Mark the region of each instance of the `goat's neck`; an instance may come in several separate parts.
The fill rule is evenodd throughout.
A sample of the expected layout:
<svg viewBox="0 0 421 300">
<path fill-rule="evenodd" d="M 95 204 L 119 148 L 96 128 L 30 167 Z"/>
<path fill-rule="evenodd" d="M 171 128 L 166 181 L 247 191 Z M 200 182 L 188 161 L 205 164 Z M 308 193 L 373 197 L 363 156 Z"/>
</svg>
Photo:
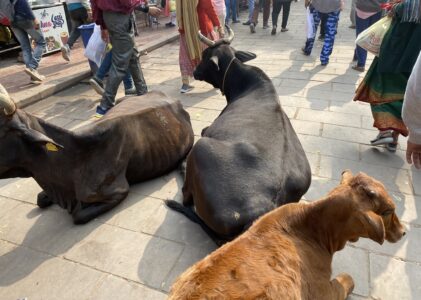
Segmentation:
<svg viewBox="0 0 421 300">
<path fill-rule="evenodd" d="M 354 230 L 349 226 L 353 226 L 350 221 L 353 209 L 349 201 L 336 195 L 334 196 L 329 196 L 307 206 L 303 215 L 303 221 L 307 237 L 315 240 L 321 247 L 326 248 L 331 255 L 343 248 L 348 240 L 355 238 L 352 233 Z"/>
</svg>

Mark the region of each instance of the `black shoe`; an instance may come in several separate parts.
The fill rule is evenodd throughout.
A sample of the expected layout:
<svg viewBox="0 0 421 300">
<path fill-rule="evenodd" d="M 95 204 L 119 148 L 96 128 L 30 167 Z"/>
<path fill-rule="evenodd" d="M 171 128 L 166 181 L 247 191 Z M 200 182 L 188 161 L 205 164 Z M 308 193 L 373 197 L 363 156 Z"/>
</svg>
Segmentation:
<svg viewBox="0 0 421 300">
<path fill-rule="evenodd" d="M 302 53 L 307 56 L 308 56 L 311 54 L 306 52 L 304 47 L 302 48 L 301 49 Z"/>
<path fill-rule="evenodd" d="M 318 38 L 318 40 L 323 41 L 325 39 L 325 35 L 321 35 L 321 33 Z"/>
<path fill-rule="evenodd" d="M 247 22 L 243 22 L 242 24 L 248 26 L 252 23 L 249 21 L 245 21 Z"/>
<path fill-rule="evenodd" d="M 271 33 L 271 35 L 276 35 L 276 33 L 277 27 L 275 26 L 273 26 Z"/>
<path fill-rule="evenodd" d="M 240 23 L 240 21 L 238 20 L 233 20 L 232 23 Z"/>
</svg>

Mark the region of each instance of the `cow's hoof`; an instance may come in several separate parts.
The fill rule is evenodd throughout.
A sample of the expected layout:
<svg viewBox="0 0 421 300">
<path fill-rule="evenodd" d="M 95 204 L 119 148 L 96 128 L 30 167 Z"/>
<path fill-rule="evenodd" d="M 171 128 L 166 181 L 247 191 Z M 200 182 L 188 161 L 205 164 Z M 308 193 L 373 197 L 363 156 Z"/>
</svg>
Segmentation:
<svg viewBox="0 0 421 300">
<path fill-rule="evenodd" d="M 49 198 L 47 194 L 43 191 L 39 193 L 37 197 L 37 204 L 39 208 L 45 208 L 51 206 L 53 203 Z"/>
</svg>

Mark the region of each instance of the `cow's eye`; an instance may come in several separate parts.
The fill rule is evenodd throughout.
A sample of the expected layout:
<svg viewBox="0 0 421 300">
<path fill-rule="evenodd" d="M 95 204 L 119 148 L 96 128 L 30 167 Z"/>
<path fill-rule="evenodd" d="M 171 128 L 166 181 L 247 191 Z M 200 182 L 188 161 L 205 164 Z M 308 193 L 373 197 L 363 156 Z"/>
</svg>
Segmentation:
<svg viewBox="0 0 421 300">
<path fill-rule="evenodd" d="M 383 216 L 388 216 L 392 214 L 393 212 L 393 210 L 387 210 L 383 212 L 380 214 Z"/>
</svg>

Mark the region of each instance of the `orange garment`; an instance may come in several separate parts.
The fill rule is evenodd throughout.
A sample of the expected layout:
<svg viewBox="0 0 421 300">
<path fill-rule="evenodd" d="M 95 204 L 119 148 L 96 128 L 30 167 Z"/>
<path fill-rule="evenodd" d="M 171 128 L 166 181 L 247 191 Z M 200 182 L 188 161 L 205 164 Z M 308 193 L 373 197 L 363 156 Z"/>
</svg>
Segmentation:
<svg viewBox="0 0 421 300">
<path fill-rule="evenodd" d="M 218 17 L 211 1 L 212 0 L 199 0 L 197 7 L 198 18 L 199 22 L 199 26 L 201 33 L 207 36 L 213 31 L 214 31 L 214 27 L 220 27 L 221 25 L 219 21 Z M 181 33 L 185 33 L 183 29 L 179 29 L 180 34 Z"/>
</svg>

